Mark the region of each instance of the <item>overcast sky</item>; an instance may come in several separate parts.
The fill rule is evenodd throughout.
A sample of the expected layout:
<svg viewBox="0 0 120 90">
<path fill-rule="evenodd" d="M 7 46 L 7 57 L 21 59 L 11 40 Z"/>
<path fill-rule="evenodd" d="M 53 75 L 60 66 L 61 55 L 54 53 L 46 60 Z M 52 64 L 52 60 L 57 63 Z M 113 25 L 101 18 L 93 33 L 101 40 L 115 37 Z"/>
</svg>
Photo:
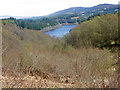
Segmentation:
<svg viewBox="0 0 120 90">
<path fill-rule="evenodd" d="M 3 15 L 19 16 L 38 16 L 47 15 L 54 12 L 68 8 L 73 7 L 89 7 L 94 6 L 100 4 L 108 3 L 109 4 L 118 4 L 118 3 L 120 0 L 1 0 L 0 3 L 0 16 Z"/>
</svg>

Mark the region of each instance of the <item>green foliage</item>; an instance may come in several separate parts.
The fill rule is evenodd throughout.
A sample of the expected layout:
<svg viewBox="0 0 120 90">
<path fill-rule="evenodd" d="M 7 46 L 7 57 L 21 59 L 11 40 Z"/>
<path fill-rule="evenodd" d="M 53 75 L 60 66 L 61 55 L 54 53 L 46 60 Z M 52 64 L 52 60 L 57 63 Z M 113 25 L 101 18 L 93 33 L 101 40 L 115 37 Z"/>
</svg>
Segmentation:
<svg viewBox="0 0 120 90">
<path fill-rule="evenodd" d="M 17 25 L 20 27 L 30 29 L 36 30 L 40 30 L 46 27 L 53 26 L 59 24 L 57 22 L 48 18 L 40 18 L 42 19 L 37 19 L 33 20 L 29 19 L 25 19 L 17 20 Z"/>
<path fill-rule="evenodd" d="M 2 19 L 2 23 L 5 25 L 6 24 L 12 24 L 16 25 L 16 19 L 12 17 L 11 17 L 7 19 Z"/>
<path fill-rule="evenodd" d="M 66 42 L 69 46 L 69 44 L 75 47 L 88 46 L 101 47 L 99 48 L 107 47 L 111 48 L 112 47 L 119 46 L 120 44 L 118 33 L 118 13 L 114 14 L 110 14 L 99 16 L 96 17 L 91 20 L 87 21 L 86 21 L 82 23 L 76 27 L 74 29 L 70 34 L 65 37 Z"/>
<path fill-rule="evenodd" d="M 114 13 L 118 12 L 119 8 L 120 10 L 119 5 L 105 4 L 100 4 L 100 5 L 92 7 L 87 8 L 81 7 L 75 7 L 59 11 L 54 13 L 49 16 L 49 18 L 51 18 L 55 20 L 56 21 L 57 21 L 62 24 L 67 22 L 68 23 L 76 23 L 76 19 L 70 19 L 76 17 L 77 17 L 77 22 L 80 23 L 86 20 L 90 20 L 92 18 L 96 16 L 98 16 L 110 13 Z"/>
<path fill-rule="evenodd" d="M 48 18 L 32 19 L 34 20 L 30 19 L 16 19 L 12 17 L 6 19 L 2 19 L 2 23 L 5 25 L 6 24 L 13 24 L 19 26 L 21 28 L 25 28 L 35 30 L 40 30 L 46 27 L 53 26 L 57 25 L 58 23 L 58 22 Z"/>
</svg>

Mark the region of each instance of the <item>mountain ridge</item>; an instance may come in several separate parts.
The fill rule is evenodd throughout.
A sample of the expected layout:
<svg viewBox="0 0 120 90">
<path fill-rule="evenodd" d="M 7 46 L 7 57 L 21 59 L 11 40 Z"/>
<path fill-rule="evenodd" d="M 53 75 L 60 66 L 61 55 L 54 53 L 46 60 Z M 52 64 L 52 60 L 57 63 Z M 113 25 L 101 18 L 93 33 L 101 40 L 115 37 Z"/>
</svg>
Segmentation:
<svg viewBox="0 0 120 90">
<path fill-rule="evenodd" d="M 86 11 L 87 10 L 88 11 L 92 9 L 98 7 L 96 8 L 103 7 L 101 8 L 108 6 L 120 6 L 117 4 L 98 4 L 98 5 L 91 7 L 72 7 L 65 9 L 57 11 L 46 16 L 49 17 L 53 16 L 62 14 L 66 12 L 68 12 L 69 15 L 72 9 L 74 11 L 71 13 L 74 13 L 78 11 L 80 12 L 81 10 L 81 12 L 85 10 Z M 36 19 L 43 17 L 47 17 L 45 16 L 16 16 L 6 15 L 2 15 L 1 17 L 0 15 L 0 19 L 8 18 L 13 17 L 19 19 L 31 18 Z M 69 11 L 70 11 L 70 12 L 69 13 Z M 60 13 L 61 14 L 59 14 L 59 13 Z"/>
<path fill-rule="evenodd" d="M 96 16 L 99 16 L 104 14 L 115 13 L 119 11 L 120 9 L 119 5 L 107 4 L 99 4 L 99 5 L 92 7 L 73 7 L 63 10 L 53 13 L 47 16 L 31 17 L 32 18 L 21 19 L 17 20 L 17 25 L 20 27 L 30 29 L 36 30 L 40 30 L 44 28 L 45 27 L 53 26 L 59 24 L 63 25 L 66 24 L 68 25 L 73 24 L 79 24 L 84 21 L 89 20 L 92 18 Z"/>
<path fill-rule="evenodd" d="M 51 14 L 49 16 L 61 15 L 60 14 L 70 13 L 73 12 L 74 13 L 78 11 L 78 12 L 85 12 L 85 11 L 88 11 L 93 9 L 104 8 L 109 6 L 118 6 L 117 4 L 100 4 L 92 7 L 71 7 L 67 9 L 61 10 Z M 66 12 L 64 13 L 64 12 Z M 71 11 L 70 10 L 71 10 Z M 70 11 L 70 12 L 69 12 Z"/>
</svg>

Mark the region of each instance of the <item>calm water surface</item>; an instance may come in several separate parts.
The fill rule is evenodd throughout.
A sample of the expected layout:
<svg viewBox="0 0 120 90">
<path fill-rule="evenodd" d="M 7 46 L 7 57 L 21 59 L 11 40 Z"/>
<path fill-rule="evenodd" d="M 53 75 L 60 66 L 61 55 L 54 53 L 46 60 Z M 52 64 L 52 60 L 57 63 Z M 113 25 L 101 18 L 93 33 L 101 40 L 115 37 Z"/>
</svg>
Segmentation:
<svg viewBox="0 0 120 90">
<path fill-rule="evenodd" d="M 76 26 L 77 25 L 65 25 L 61 26 L 61 27 L 50 31 L 46 31 L 45 34 L 47 34 L 51 36 L 51 37 L 55 36 L 56 37 L 62 37 L 68 33 L 69 33 L 69 32 L 72 28 Z"/>
</svg>

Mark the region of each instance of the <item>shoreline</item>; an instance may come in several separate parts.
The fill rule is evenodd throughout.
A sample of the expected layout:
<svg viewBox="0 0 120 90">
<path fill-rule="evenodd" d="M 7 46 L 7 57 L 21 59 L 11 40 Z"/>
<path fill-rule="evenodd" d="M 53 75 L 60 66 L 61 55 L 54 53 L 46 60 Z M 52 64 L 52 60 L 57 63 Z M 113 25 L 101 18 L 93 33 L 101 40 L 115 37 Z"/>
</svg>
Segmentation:
<svg viewBox="0 0 120 90">
<path fill-rule="evenodd" d="M 44 32 L 51 31 L 55 29 L 59 28 L 63 25 L 58 24 L 58 25 L 46 27 L 41 30 L 40 31 L 40 32 Z"/>
<path fill-rule="evenodd" d="M 40 31 L 40 32 L 44 32 L 53 31 L 53 30 L 61 27 L 61 26 L 68 25 L 79 25 L 77 24 L 58 24 L 58 25 L 46 27 L 41 30 Z M 71 28 L 70 33 L 72 30 Z"/>
<path fill-rule="evenodd" d="M 72 29 L 70 29 L 69 33 L 73 31 L 74 30 L 74 26 Z M 78 24 L 77 23 L 75 27 L 78 25 L 80 24 Z M 75 25 L 76 24 L 74 24 L 74 25 Z"/>
</svg>

